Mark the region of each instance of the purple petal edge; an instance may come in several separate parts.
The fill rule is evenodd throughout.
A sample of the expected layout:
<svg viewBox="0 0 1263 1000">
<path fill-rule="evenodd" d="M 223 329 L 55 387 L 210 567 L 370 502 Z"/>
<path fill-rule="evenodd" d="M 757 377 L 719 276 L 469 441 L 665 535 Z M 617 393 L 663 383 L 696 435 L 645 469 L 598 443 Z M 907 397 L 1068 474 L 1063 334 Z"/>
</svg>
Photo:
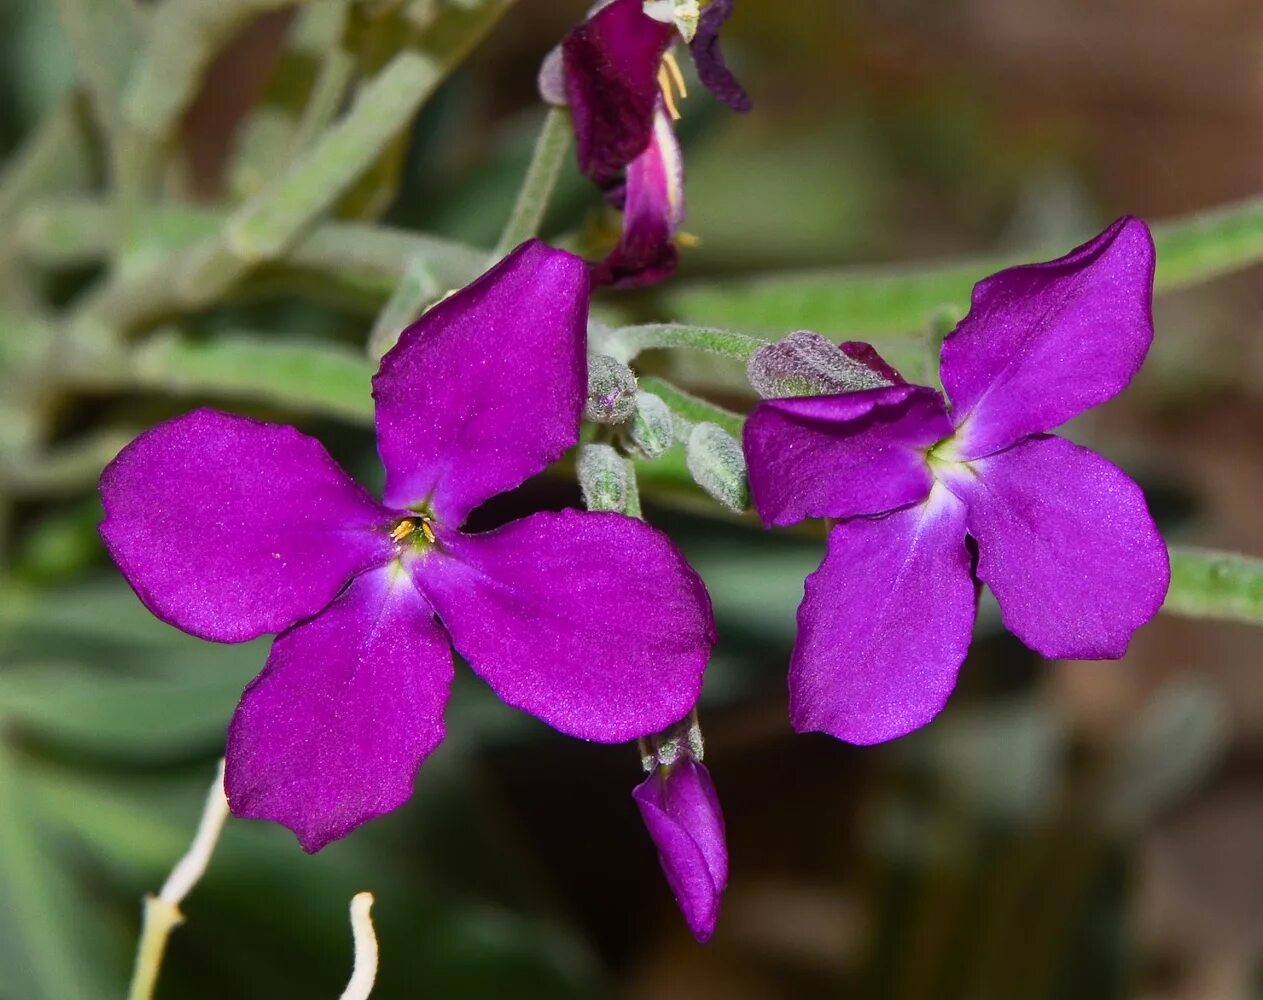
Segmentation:
<svg viewBox="0 0 1263 1000">
<path fill-rule="evenodd" d="M 974 289 L 970 312 L 944 342 L 941 354 L 941 376 L 958 428 L 955 457 L 968 460 L 996 452 L 1030 434 L 1046 432 L 1120 392 L 1140 368 L 1153 338 L 1152 301 L 1155 260 L 1153 240 L 1144 221 L 1123 217 L 1097 237 L 1058 260 L 1007 269 L 980 282 Z"/>
<path fill-rule="evenodd" d="M 228 731 L 225 786 L 232 812 L 239 817 L 277 821 L 293 831 L 305 851 L 312 853 L 374 818 L 397 808 L 410 798 L 417 769 L 444 737 L 443 713 L 453 677 L 449 643 L 425 602 L 398 568 L 386 568 L 359 577 L 326 611 L 277 638 L 263 672 L 246 689 Z"/>
<path fill-rule="evenodd" d="M 798 732 L 821 731 L 854 744 L 874 744 L 900 737 L 928 723 L 940 712 L 952 690 L 969 645 L 976 611 L 976 597 L 965 540 L 965 506 L 942 486 L 936 486 L 926 502 L 878 518 L 856 518 L 839 523 L 830 531 L 827 554 L 819 569 L 807 578 L 789 676 L 791 721 Z"/>
<path fill-rule="evenodd" d="M 325 607 L 353 575 L 393 558 L 388 528 L 392 515 L 339 468 L 320 443 L 291 427 L 260 422 L 204 408 L 154 426 L 127 445 L 103 472 L 99 488 L 106 517 L 99 530 L 108 551 L 138 596 L 156 617 L 203 639 L 238 643 L 285 628 Z"/>
<path fill-rule="evenodd" d="M 1133 633 L 1158 612 L 1170 582 L 1169 556 L 1139 487 L 1118 468 L 1094 452 L 1052 435 L 1032 438 L 972 464 L 973 473 L 962 471 L 945 479 L 968 506 L 968 528 L 980 547 L 977 574 L 994 592 L 1006 627 L 1033 649 L 1049 658 L 1118 658 L 1124 655 Z"/>
<path fill-rule="evenodd" d="M 734 0 L 712 0 L 702 11 L 695 37 L 690 45 L 699 80 L 721 101 L 737 112 L 749 112 L 752 108 L 752 102 L 748 94 L 728 68 L 719 43 L 720 30 L 733 12 Z"/>
<path fill-rule="evenodd" d="M 543 470 L 576 443 L 586 390 L 586 326 L 590 291 L 586 267 L 578 257 L 534 240 L 522 244 L 475 282 L 441 302 L 404 331 L 395 347 L 384 356 L 373 382 L 379 449 L 386 472 L 385 500 L 394 508 L 428 508 L 441 523 L 457 528 L 473 508 Z"/>
<path fill-rule="evenodd" d="M 451 634 L 453 645 L 506 703 L 531 713 L 566 734 L 605 743 L 622 742 L 664 729 L 687 714 L 696 701 L 715 635 L 710 603 L 704 585 L 666 535 L 640 521 L 617 514 L 566 511 L 535 514 L 488 532 L 472 535 L 440 531 L 438 548 L 412 564 L 413 577 Z"/>
</svg>

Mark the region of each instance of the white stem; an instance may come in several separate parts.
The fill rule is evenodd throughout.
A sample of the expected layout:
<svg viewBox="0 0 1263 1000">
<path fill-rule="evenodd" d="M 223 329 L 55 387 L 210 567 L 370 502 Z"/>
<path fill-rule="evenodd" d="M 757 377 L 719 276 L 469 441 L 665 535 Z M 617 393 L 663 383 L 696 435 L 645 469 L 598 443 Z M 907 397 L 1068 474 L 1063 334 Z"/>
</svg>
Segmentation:
<svg viewBox="0 0 1263 1000">
<path fill-rule="evenodd" d="M 221 758 L 194 839 L 187 854 L 176 864 L 159 894 L 146 896 L 141 937 L 138 946 L 134 971 L 128 994 L 128 1000 L 148 1000 L 152 997 L 169 935 L 184 919 L 178 905 L 192 889 L 204 873 L 229 812 L 224 790 L 224 762 Z"/>
<path fill-rule="evenodd" d="M 173 869 L 161 890 L 158 898 L 177 907 L 204 874 L 225 822 L 229 814 L 229 807 L 224 791 L 224 774 L 225 762 L 221 759 L 218 765 L 216 777 L 210 789 L 198 828 L 189 850 Z"/>
<path fill-rule="evenodd" d="M 339 1000 L 368 1000 L 375 981 L 378 964 L 378 946 L 370 913 L 374 898 L 370 892 L 360 892 L 352 899 L 350 908 L 354 950 L 354 962 L 352 976 Z"/>
</svg>

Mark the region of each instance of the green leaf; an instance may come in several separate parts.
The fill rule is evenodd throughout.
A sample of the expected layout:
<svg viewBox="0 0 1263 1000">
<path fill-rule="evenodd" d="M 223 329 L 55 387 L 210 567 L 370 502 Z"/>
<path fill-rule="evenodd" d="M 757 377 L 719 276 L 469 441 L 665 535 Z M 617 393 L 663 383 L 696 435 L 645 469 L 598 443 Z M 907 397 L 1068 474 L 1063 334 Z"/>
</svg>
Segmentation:
<svg viewBox="0 0 1263 1000">
<path fill-rule="evenodd" d="M 1164 612 L 1199 618 L 1209 618 L 1263 625 L 1263 559 L 1210 550 L 1173 546 L 1170 550 L 1172 574 L 1171 585 L 1163 608 Z"/>
<path fill-rule="evenodd" d="M 835 337 L 910 333 L 925 330 L 938 311 L 946 307 L 965 312 L 973 285 L 980 279 L 1013 264 L 1055 258 L 1071 248 L 1065 246 L 949 263 L 931 267 L 895 270 L 870 268 L 806 272 L 684 286 L 664 295 L 667 312 L 682 322 L 710 324 L 761 333 L 808 329 Z M 1181 288 L 1249 267 L 1263 260 L 1263 199 L 1256 198 L 1154 225 L 1153 229 L 1158 251 L 1157 290 L 1163 291 Z"/>
<path fill-rule="evenodd" d="M 362 354 L 313 342 L 267 340 L 247 335 L 227 335 L 204 341 L 169 332 L 146 343 L 134 354 L 134 377 L 140 384 L 176 393 L 196 395 L 215 394 L 272 403 L 311 413 L 323 414 L 365 424 L 372 419 L 371 379 L 372 365 Z"/>
<path fill-rule="evenodd" d="M 85 901 L 78 897 L 64 867 L 51 855 L 49 843 L 39 825 L 24 776 L 11 752 L 0 742 L 0 898 L 4 901 L 0 908 L 0 995 L 38 1000 L 88 1000 L 100 996 L 99 985 L 92 985 L 90 947 L 85 939 L 96 930 L 83 918 Z"/>
</svg>

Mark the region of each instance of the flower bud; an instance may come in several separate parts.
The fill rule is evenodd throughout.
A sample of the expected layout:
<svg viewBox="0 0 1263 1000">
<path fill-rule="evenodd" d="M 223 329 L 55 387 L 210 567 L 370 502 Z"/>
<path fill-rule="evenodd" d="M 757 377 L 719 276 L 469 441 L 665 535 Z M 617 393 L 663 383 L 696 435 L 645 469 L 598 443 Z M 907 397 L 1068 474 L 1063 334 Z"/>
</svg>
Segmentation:
<svg viewBox="0 0 1263 1000">
<path fill-rule="evenodd" d="M 747 374 L 752 387 L 764 398 L 841 394 L 892 385 L 903 380 L 868 345 L 857 343 L 836 344 L 812 331 L 797 331 L 756 351 L 747 364 Z"/>
<path fill-rule="evenodd" d="M 728 876 L 728 859 L 723 816 L 714 786 L 706 768 L 684 753 L 672 765 L 658 765 L 634 791 L 633 796 L 657 850 L 664 875 L 690 930 L 703 943 L 713 934 Z"/>
<path fill-rule="evenodd" d="M 593 443 L 582 445 L 577 458 L 577 474 L 586 509 L 593 511 L 612 511 L 635 516 L 639 516 L 639 505 L 636 499 L 635 476 L 633 465 L 610 445 Z"/>
<path fill-rule="evenodd" d="M 616 424 L 625 422 L 634 415 L 636 407 L 636 376 L 627 366 L 606 355 L 593 354 L 588 356 L 588 395 L 584 412 L 585 419 L 599 424 Z"/>
<path fill-rule="evenodd" d="M 744 454 L 738 441 L 716 424 L 704 422 L 694 426 L 686 445 L 686 461 L 690 473 L 697 484 L 718 502 L 739 514 L 749 505 L 749 491 Z"/>
<path fill-rule="evenodd" d="M 630 427 L 630 438 L 633 445 L 648 459 L 658 458 L 671 447 L 674 440 L 674 418 L 667 404 L 657 395 L 646 392 L 639 392 L 636 397 L 636 411 Z"/>
</svg>

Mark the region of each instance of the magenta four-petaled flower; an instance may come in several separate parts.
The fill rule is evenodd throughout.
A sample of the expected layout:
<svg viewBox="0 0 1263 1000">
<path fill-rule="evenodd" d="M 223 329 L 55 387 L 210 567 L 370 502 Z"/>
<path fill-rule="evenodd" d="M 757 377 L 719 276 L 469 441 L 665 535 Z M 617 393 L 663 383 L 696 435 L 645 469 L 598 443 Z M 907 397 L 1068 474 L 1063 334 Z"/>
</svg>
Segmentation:
<svg viewBox="0 0 1263 1000">
<path fill-rule="evenodd" d="M 139 596 L 158 617 L 198 637 L 231 643 L 279 631 L 263 672 L 247 687 L 229 728 L 225 787 L 235 815 L 282 822 L 310 852 L 408 800 L 417 769 L 443 737 L 454 647 L 503 700 L 580 739 L 619 743 L 662 729 L 686 715 L 696 702 L 715 631 L 705 586 L 664 534 L 622 514 L 569 511 L 537 513 L 486 533 L 464 534 L 460 528 L 474 508 L 541 471 L 576 443 L 586 388 L 585 346 L 589 283 L 582 260 L 531 241 L 406 330 L 374 379 L 378 447 L 387 475 L 381 503 L 347 477 L 318 442 L 290 428 L 203 409 L 154 427 L 125 448 L 101 477 L 105 545 Z"/>
<path fill-rule="evenodd" d="M 979 581 L 992 589 L 1007 629 L 1049 658 L 1118 658 L 1135 630 L 1158 612 L 1170 580 L 1168 556 L 1138 486 L 1104 457 L 1047 432 L 1118 393 L 1138 371 L 1152 340 L 1153 243 L 1145 223 L 1128 217 L 1061 259 L 1002 271 L 975 286 L 970 312 L 942 344 L 941 379 L 951 410 L 936 390 L 901 382 L 838 395 L 765 400 L 747 420 L 744 437 L 753 500 L 763 521 L 775 527 L 817 517 L 834 519 L 822 565 L 806 582 L 790 669 L 791 719 L 798 731 L 822 731 L 861 745 L 889 740 L 922 726 L 939 712 L 952 689 L 971 640 Z"/>
</svg>

